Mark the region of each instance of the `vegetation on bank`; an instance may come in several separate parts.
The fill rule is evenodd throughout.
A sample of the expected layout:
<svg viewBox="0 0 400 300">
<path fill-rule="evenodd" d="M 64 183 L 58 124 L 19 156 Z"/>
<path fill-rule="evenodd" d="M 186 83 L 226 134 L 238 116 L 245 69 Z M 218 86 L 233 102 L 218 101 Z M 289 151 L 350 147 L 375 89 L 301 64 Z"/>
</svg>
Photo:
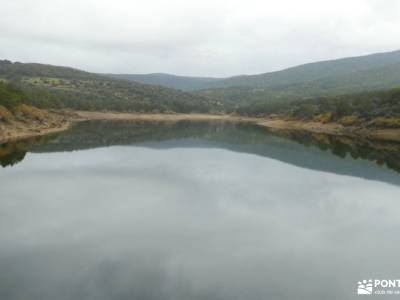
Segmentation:
<svg viewBox="0 0 400 300">
<path fill-rule="evenodd" d="M 8 122 L 12 120 L 14 116 L 13 117 L 13 112 L 22 102 L 25 97 L 24 93 L 19 89 L 13 85 L 9 83 L 0 81 L 0 121 Z"/>
<path fill-rule="evenodd" d="M 15 119 L 24 120 L 28 119 L 40 121 L 44 121 L 48 117 L 48 113 L 44 110 L 39 109 L 31 105 L 25 103 L 29 103 L 29 101 L 26 94 L 20 89 L 12 83 L 4 82 L 0 82 L 0 122 L 9 122 Z"/>
<path fill-rule="evenodd" d="M 335 96 L 329 97 L 316 97 L 298 101 L 280 102 L 276 101 L 256 103 L 250 105 L 238 107 L 235 111 L 239 114 L 249 116 L 279 116 L 283 118 L 323 122 L 321 123 L 338 122 L 346 126 L 363 124 L 369 126 L 387 128 L 396 128 L 400 127 L 400 88 L 388 90 L 371 92 L 365 92 L 348 95 Z"/>
<path fill-rule="evenodd" d="M 8 122 L 15 117 L 37 120 L 44 120 L 47 116 L 43 110 L 34 107 L 59 109 L 68 108 L 79 110 L 98 111 L 114 111 L 152 113 L 234 113 L 245 116 L 260 117 L 278 117 L 286 119 L 291 119 L 323 122 L 321 123 L 337 122 L 346 126 L 359 125 L 381 128 L 400 128 L 400 88 L 396 89 L 331 96 L 317 96 L 305 98 L 301 96 L 288 98 L 284 97 L 272 98 L 268 97 L 258 101 L 246 98 L 246 94 L 236 94 L 248 102 L 241 105 L 228 101 L 219 101 L 164 87 L 120 80 L 116 80 L 75 69 L 37 64 L 12 63 L 8 61 L 0 61 L 0 120 Z"/>
<path fill-rule="evenodd" d="M 4 107 L 9 110 L 13 109 L 19 105 L 27 98 L 24 92 L 14 85 L 10 83 L 4 81 L 0 81 L 0 104 Z"/>
<path fill-rule="evenodd" d="M 9 61 L 0 61 L 0 79 L 11 82 L 25 93 L 27 102 L 40 108 L 68 108 L 80 110 L 108 110 L 132 112 L 171 112 L 186 113 L 191 112 L 208 113 L 221 111 L 221 103 L 205 97 L 155 85 L 150 85 L 122 80 L 118 80 L 70 68 L 38 64 L 13 63 Z"/>
</svg>

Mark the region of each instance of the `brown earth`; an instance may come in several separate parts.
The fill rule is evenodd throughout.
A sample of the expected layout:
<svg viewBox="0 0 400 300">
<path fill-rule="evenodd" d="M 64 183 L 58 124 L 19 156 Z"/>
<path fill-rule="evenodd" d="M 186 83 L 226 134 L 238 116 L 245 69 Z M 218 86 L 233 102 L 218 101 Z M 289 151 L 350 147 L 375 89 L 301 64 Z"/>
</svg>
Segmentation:
<svg viewBox="0 0 400 300">
<path fill-rule="evenodd" d="M 376 140 L 400 142 L 400 128 L 390 128 L 384 129 L 368 128 L 356 126 L 346 126 L 336 123 L 324 123 L 309 121 L 286 120 L 277 119 L 273 120 L 258 120 L 256 123 L 261 126 L 279 130 L 302 130 L 315 133 L 323 133 L 331 135 L 344 136 L 355 138 L 359 137 Z"/>
<path fill-rule="evenodd" d="M 92 120 L 138 120 L 161 121 L 179 121 L 186 120 L 201 121 L 214 120 L 237 121 L 250 121 L 254 122 L 259 119 L 221 114 L 216 115 L 208 114 L 200 114 L 196 113 L 190 114 L 149 114 L 133 113 L 111 112 L 102 112 L 80 111 L 75 111 L 76 116 L 81 119 Z"/>
<path fill-rule="evenodd" d="M 5 122 L 0 122 L 0 144 L 11 140 L 17 140 L 37 136 L 45 135 L 65 130 L 69 128 L 73 123 L 73 119 L 68 115 L 63 112 L 62 113 L 58 112 L 48 112 L 45 117 L 40 119 L 36 118 L 26 117 L 16 117 L 9 121 Z"/>
</svg>

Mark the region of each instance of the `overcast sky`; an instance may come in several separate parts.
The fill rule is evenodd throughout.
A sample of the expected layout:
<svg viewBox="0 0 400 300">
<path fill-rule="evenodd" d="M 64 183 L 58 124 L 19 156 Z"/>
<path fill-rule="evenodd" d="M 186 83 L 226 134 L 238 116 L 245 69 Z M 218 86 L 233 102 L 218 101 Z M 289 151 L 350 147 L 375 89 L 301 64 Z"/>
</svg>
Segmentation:
<svg viewBox="0 0 400 300">
<path fill-rule="evenodd" d="M 313 61 L 359 55 L 400 49 L 400 1 L 396 0 L 240 0 L 71 0 L 0 0 L 1 13 L 0 22 L 0 58 L 24 62 L 37 62 L 71 66 L 95 72 L 136 73 L 164 72 L 183 75 L 220 76 L 261 73 Z"/>
</svg>

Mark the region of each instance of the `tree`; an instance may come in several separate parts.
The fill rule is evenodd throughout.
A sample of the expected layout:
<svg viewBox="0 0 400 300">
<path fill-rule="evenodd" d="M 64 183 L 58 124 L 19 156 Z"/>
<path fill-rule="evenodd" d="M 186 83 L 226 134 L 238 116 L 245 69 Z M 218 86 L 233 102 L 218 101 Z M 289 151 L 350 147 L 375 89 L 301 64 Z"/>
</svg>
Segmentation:
<svg viewBox="0 0 400 300">
<path fill-rule="evenodd" d="M 10 83 L 4 82 L 0 82 L 0 105 L 2 105 L 8 109 L 12 110 L 13 109 L 20 104 L 21 104 L 24 99 L 26 99 L 26 95 L 18 88 L 14 85 Z"/>
</svg>

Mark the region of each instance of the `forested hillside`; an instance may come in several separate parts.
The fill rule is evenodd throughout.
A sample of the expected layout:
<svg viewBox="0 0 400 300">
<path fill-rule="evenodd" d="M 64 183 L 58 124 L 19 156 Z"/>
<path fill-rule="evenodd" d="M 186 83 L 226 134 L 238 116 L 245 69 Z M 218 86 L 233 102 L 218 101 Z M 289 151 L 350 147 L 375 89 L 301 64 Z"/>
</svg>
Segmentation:
<svg viewBox="0 0 400 300">
<path fill-rule="evenodd" d="M 325 78 L 339 78 L 343 76 L 362 74 L 367 74 L 365 71 L 379 70 L 400 63 L 400 50 L 398 51 L 388 52 L 356 57 L 345 58 L 311 63 L 289 68 L 280 71 L 248 76 L 235 76 L 216 83 L 213 87 L 218 88 L 223 87 L 242 86 L 264 88 L 282 86 L 303 82 L 311 82 Z M 390 79 L 386 77 L 381 79 Z"/>
<path fill-rule="evenodd" d="M 159 85 L 171 88 L 179 89 L 185 91 L 191 91 L 206 88 L 214 83 L 223 79 L 208 77 L 200 77 L 180 76 L 168 74 L 158 73 L 152 74 L 104 74 L 107 76 L 117 79 L 122 79 L 144 83 L 149 84 Z"/>
<path fill-rule="evenodd" d="M 375 125 L 386 127 L 399 127 L 400 110 L 399 97 L 400 85 L 400 51 L 395 52 L 309 64 L 277 72 L 254 76 L 239 77 L 246 80 L 232 79 L 231 82 L 250 85 L 198 91 L 194 94 L 154 85 L 115 79 L 70 68 L 38 64 L 12 63 L 8 61 L 0 61 L 0 104 L 4 108 L 11 110 L 22 102 L 42 108 L 69 108 L 81 110 L 106 110 L 144 112 L 174 112 L 187 113 L 191 112 L 218 113 L 225 112 L 253 116 L 263 116 L 275 114 L 290 118 L 314 120 L 323 122 L 338 121 L 348 124 L 373 121 Z M 174 78 L 164 74 L 153 74 L 162 77 L 167 81 L 176 79 L 183 83 L 183 78 Z M 198 81 L 215 80 L 202 78 L 191 78 Z M 254 87 L 261 84 L 265 87 Z M 121 75 L 122 78 L 129 75 Z"/>
<path fill-rule="evenodd" d="M 26 97 L 25 93 L 14 85 L 3 81 L 0 81 L 0 105 L 10 110 L 14 109 L 16 107 L 22 103 Z"/>
<path fill-rule="evenodd" d="M 229 78 L 218 82 L 211 88 L 198 91 L 197 94 L 227 102 L 233 105 L 248 104 L 252 102 L 271 101 L 275 100 L 284 101 L 300 100 L 317 96 L 330 96 L 383 89 L 395 88 L 400 86 L 400 51 L 376 54 L 365 56 L 313 63 L 304 65 L 275 72 L 251 76 L 241 76 Z"/>
<path fill-rule="evenodd" d="M 394 51 L 363 56 L 311 63 L 290 68 L 280 71 L 248 76 L 236 76 L 222 79 L 201 77 L 187 77 L 164 74 L 130 75 L 111 75 L 117 78 L 162 85 L 189 91 L 194 91 L 198 95 L 220 100 L 233 109 L 237 106 L 254 102 L 271 101 L 275 100 L 284 101 L 300 100 L 318 96 L 332 96 L 360 92 L 395 88 L 400 86 L 400 51 Z"/>
<path fill-rule="evenodd" d="M 336 121 L 345 125 L 354 125 L 362 123 L 369 126 L 389 128 L 390 127 L 400 127 L 400 88 L 395 89 L 371 92 L 366 92 L 346 95 L 327 97 L 315 97 L 300 101 L 282 102 L 277 101 L 254 103 L 251 105 L 242 106 L 237 109 L 237 113 L 244 115 L 255 116 L 262 116 L 274 114 L 280 115 L 283 118 L 289 118 L 318 121 L 324 123 Z"/>
<path fill-rule="evenodd" d="M 86 110 L 107 110 L 149 112 L 212 112 L 221 110 L 221 105 L 215 101 L 198 95 L 194 95 L 173 89 L 122 80 L 117 80 L 94 74 L 70 68 L 38 64 L 13 63 L 8 61 L 0 61 L 0 79 L 12 83 L 22 89 L 26 96 L 26 101 L 38 107 L 45 108 L 68 108 Z"/>
</svg>

